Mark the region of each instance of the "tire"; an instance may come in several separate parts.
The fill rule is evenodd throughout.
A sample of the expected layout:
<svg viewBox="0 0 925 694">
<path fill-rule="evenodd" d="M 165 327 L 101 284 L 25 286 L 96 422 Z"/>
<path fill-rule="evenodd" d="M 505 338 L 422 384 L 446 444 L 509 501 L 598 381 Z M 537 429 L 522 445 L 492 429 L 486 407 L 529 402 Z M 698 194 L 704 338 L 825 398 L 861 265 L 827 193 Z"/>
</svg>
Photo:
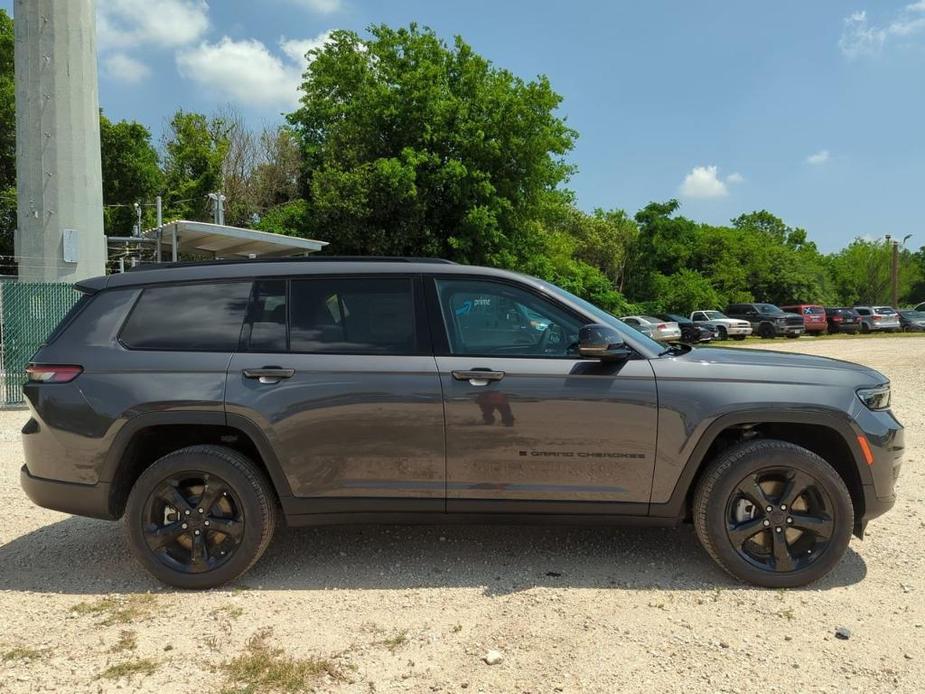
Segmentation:
<svg viewBox="0 0 925 694">
<path fill-rule="evenodd" d="M 759 337 L 763 339 L 774 339 L 776 336 L 776 331 L 774 327 L 768 323 L 763 323 L 759 325 L 758 332 Z"/>
<path fill-rule="evenodd" d="M 863 334 L 867 334 L 871 332 L 870 326 L 865 322 L 862 322 L 860 328 L 860 332 Z"/>
<path fill-rule="evenodd" d="M 724 341 L 728 339 L 727 329 L 723 326 L 717 326 L 716 328 L 717 340 Z"/>
<path fill-rule="evenodd" d="M 197 445 L 174 451 L 160 458 L 142 473 L 130 491 L 124 521 L 129 544 L 137 560 L 157 579 L 174 587 L 188 589 L 203 589 L 215 587 L 236 579 L 250 569 L 262 555 L 271 540 L 276 525 L 276 500 L 270 484 L 262 472 L 250 459 L 235 450 L 221 446 Z M 205 508 L 201 503 L 208 493 Z"/>
<path fill-rule="evenodd" d="M 696 533 L 707 553 L 726 571 L 739 580 L 770 588 L 786 588 L 804 585 L 822 578 L 837 565 L 849 544 L 854 524 L 854 512 L 849 492 L 842 478 L 828 463 L 813 452 L 791 443 L 773 439 L 760 439 L 733 446 L 708 465 L 695 490 L 692 513 Z M 794 489 L 805 486 L 792 502 L 797 511 L 780 509 L 789 477 L 794 483 Z M 771 504 L 772 513 L 758 507 L 758 501 L 748 495 L 761 492 L 761 504 Z M 815 517 L 817 531 L 802 529 Z M 828 539 L 816 533 L 825 524 Z M 734 532 L 745 539 L 740 544 L 732 539 Z M 756 492 L 751 483 L 756 480 L 761 484 Z M 733 518 L 736 514 L 744 512 L 747 518 Z M 752 490 L 743 495 L 742 488 Z"/>
</svg>

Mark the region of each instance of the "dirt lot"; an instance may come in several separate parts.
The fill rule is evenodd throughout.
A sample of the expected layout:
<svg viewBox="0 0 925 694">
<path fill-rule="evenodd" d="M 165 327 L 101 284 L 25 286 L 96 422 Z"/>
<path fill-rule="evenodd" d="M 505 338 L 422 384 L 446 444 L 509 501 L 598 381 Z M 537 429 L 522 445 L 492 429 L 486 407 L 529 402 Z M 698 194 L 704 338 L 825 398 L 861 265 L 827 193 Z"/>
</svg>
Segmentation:
<svg viewBox="0 0 925 694">
<path fill-rule="evenodd" d="M 300 681 L 317 691 L 617 692 L 693 692 L 922 691 L 925 680 L 925 477 L 925 339 L 803 340 L 774 342 L 773 348 L 820 353 L 861 362 L 885 372 L 894 383 L 894 409 L 907 428 L 907 451 L 896 510 L 871 524 L 865 541 L 853 540 L 844 561 L 824 581 L 803 590 L 775 591 L 740 586 L 714 567 L 687 526 L 676 530 L 651 529 L 479 527 L 361 527 L 282 530 L 257 568 L 229 588 L 197 594 L 168 590 L 153 581 L 130 559 L 119 526 L 34 508 L 19 489 L 21 410 L 0 414 L 0 691 L 296 691 Z M 488 666 L 482 658 L 493 648 L 504 656 L 501 663 Z M 836 627 L 849 628 L 850 640 L 835 639 Z"/>
</svg>

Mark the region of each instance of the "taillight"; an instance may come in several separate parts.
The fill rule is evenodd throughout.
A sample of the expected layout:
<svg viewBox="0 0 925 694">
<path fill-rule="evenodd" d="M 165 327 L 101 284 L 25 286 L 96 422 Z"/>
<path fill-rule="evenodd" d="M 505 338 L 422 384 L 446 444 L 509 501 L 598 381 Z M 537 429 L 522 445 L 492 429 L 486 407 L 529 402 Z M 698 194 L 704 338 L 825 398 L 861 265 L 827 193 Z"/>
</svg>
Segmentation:
<svg viewBox="0 0 925 694">
<path fill-rule="evenodd" d="M 657 325 L 657 329 L 662 330 L 667 329 L 667 325 L 663 323 L 661 323 Z"/>
<path fill-rule="evenodd" d="M 873 315 L 873 320 L 876 322 L 881 320 L 881 317 L 877 315 L 875 315 L 874 317 Z"/>
<path fill-rule="evenodd" d="M 81 366 L 73 365 L 63 365 L 31 364 L 26 369 L 26 373 L 29 381 L 43 383 L 66 383 L 74 380 L 83 370 Z"/>
</svg>

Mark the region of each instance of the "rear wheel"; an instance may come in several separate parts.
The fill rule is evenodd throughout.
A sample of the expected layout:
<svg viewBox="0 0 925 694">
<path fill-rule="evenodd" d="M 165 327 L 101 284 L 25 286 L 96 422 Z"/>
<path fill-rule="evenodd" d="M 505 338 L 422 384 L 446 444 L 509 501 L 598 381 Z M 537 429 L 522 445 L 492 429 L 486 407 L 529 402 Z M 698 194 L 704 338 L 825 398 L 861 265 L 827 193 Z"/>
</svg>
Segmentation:
<svg viewBox="0 0 925 694">
<path fill-rule="evenodd" d="M 854 523 L 853 505 L 846 484 L 829 464 L 811 451 L 787 442 L 769 439 L 752 441 L 733 447 L 712 463 L 704 473 L 695 491 L 693 507 L 693 520 L 698 537 L 706 550 L 721 567 L 738 579 L 766 587 L 795 587 L 815 581 L 828 573 L 841 559 L 849 543 Z"/>
<path fill-rule="evenodd" d="M 203 445 L 184 448 L 162 457 L 143 472 L 131 490 L 124 519 L 130 546 L 139 562 L 160 581 L 179 588 L 200 589 L 214 587 L 235 579 L 249 569 L 261 556 L 269 543 L 275 527 L 275 506 L 271 489 L 263 474 L 248 458 L 229 448 Z"/>
</svg>

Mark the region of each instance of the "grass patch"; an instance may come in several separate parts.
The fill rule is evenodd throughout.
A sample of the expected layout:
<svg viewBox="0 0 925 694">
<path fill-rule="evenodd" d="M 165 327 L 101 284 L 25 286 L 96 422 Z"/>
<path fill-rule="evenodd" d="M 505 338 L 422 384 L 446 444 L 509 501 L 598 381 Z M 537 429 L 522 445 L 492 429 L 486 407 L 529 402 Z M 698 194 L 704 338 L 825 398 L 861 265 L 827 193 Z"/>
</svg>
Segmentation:
<svg viewBox="0 0 925 694">
<path fill-rule="evenodd" d="M 126 624 L 143 619 L 149 616 L 155 603 L 155 596 L 148 594 L 132 595 L 124 598 L 108 597 L 92 602 L 76 604 L 71 610 L 75 613 L 81 615 L 89 615 L 101 617 L 100 624 L 104 626 L 110 626 L 116 624 Z"/>
<path fill-rule="evenodd" d="M 109 679 L 117 679 L 139 675 L 149 675 L 155 672 L 159 666 L 158 662 L 152 659 L 137 659 L 139 660 L 127 661 L 110 666 L 100 674 L 100 678 Z"/>
<path fill-rule="evenodd" d="M 390 636 L 375 642 L 376 645 L 384 646 L 391 652 L 393 652 L 408 642 L 407 630 L 402 630 L 396 632 Z"/>
<path fill-rule="evenodd" d="M 115 653 L 133 650 L 137 647 L 137 636 L 133 631 L 127 630 L 121 630 L 119 639 L 110 649 L 110 653 Z"/>
<path fill-rule="evenodd" d="M 25 646 L 16 646 L 7 651 L 3 652 L 0 658 L 3 662 L 7 662 L 23 660 L 31 660 L 41 658 L 47 651 L 47 649 L 37 649 Z"/>
<path fill-rule="evenodd" d="M 212 610 L 211 615 L 216 618 L 226 617 L 232 619 L 236 619 L 243 614 L 243 608 L 236 605 L 223 605 Z"/>
<path fill-rule="evenodd" d="M 925 337 L 925 332 L 910 332 L 888 333 L 873 332 L 864 334 L 859 333 L 853 334 L 838 333 L 834 334 L 825 334 L 813 336 L 802 336 L 796 339 L 791 339 L 780 337 L 773 339 L 767 339 L 751 336 L 742 341 L 730 340 L 712 342 L 702 346 L 717 347 L 751 347 L 759 345 L 786 344 L 803 345 L 818 341 L 836 340 L 841 341 L 852 341 L 870 339 L 899 339 L 919 337 Z"/>
<path fill-rule="evenodd" d="M 317 657 L 303 658 L 294 658 L 285 654 L 283 649 L 274 647 L 269 644 L 270 630 L 264 628 L 249 639 L 245 652 L 223 665 L 226 676 L 230 682 L 223 692 L 254 692 L 258 691 L 301 692 L 310 686 L 313 682 L 326 675 L 336 681 L 342 681 L 346 679 L 339 667 L 331 660 Z"/>
</svg>

